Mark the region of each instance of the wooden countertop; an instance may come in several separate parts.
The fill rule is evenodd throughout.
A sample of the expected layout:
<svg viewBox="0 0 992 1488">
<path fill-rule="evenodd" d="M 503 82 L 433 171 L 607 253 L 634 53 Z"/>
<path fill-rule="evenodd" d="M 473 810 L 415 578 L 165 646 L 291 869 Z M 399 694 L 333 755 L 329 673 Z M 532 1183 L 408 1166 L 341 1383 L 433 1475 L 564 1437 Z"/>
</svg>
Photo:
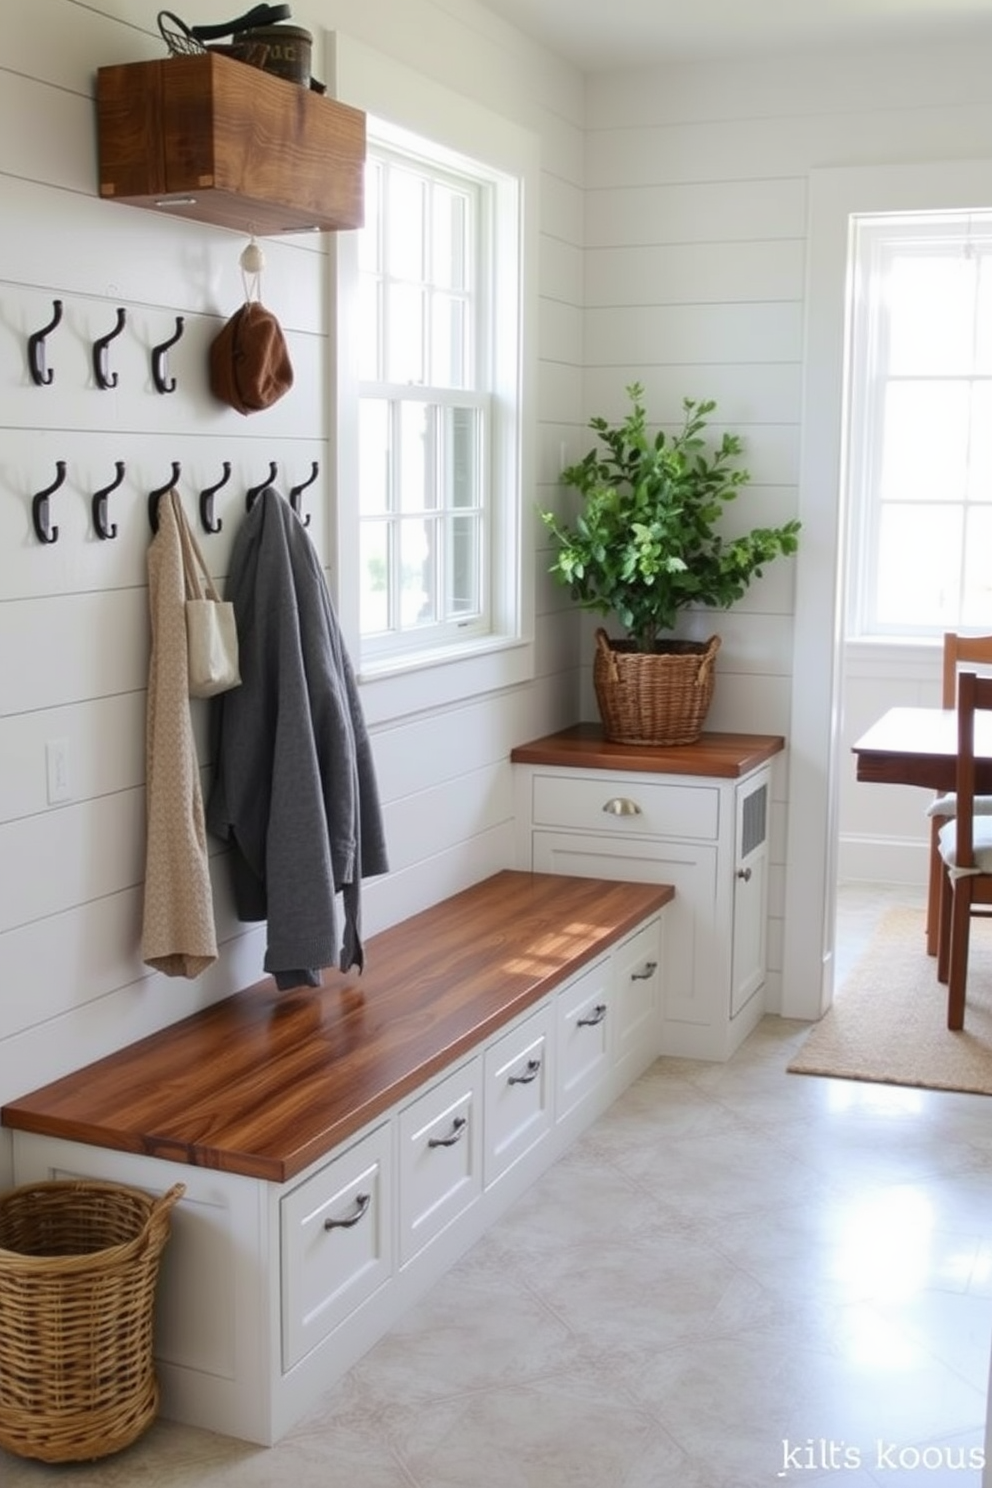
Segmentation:
<svg viewBox="0 0 992 1488">
<path fill-rule="evenodd" d="M 695 744 L 667 748 L 623 745 L 606 740 L 599 723 L 580 723 L 562 731 L 515 747 L 509 756 L 514 763 L 541 764 L 579 768 L 733 778 L 740 778 L 785 749 L 785 739 L 780 736 L 710 732 L 704 732 Z"/>
<path fill-rule="evenodd" d="M 321 988 L 279 992 L 270 978 L 7 1105 L 0 1114 L 5 1126 L 280 1182 L 291 1178 L 497 1030 L 672 899 L 672 887 L 504 871 L 369 939 L 362 976 L 326 972 Z"/>
</svg>

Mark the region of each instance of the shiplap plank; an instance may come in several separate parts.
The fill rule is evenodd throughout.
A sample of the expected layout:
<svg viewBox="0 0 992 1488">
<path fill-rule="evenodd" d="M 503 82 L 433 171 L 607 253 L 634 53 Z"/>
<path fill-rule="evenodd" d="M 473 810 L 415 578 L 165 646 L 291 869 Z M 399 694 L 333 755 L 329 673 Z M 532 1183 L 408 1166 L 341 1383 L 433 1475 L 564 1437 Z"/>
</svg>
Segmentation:
<svg viewBox="0 0 992 1488">
<path fill-rule="evenodd" d="M 743 181 L 804 176 L 811 165 L 835 163 L 840 151 L 849 165 L 883 158 L 892 161 L 939 161 L 955 154 L 962 138 L 987 139 L 992 131 L 992 103 L 962 103 L 933 107 L 912 103 L 903 108 L 869 109 L 840 115 L 829 113 L 714 120 L 618 130 L 592 131 L 588 136 L 586 185 L 590 187 L 645 185 L 681 181 Z"/>
<path fill-rule="evenodd" d="M 175 332 L 175 317 L 129 305 L 124 299 L 75 298 L 65 303 L 62 321 L 47 343 L 46 360 L 53 373 L 53 384 L 38 388 L 28 374 L 26 347 L 28 334 L 52 320 L 52 296 L 35 291 L 19 291 L 3 288 L 7 327 L 0 349 L 0 427 L 94 431 L 113 438 L 124 432 L 185 435 L 223 435 L 254 440 L 291 437 L 303 428 L 318 436 L 327 428 L 328 411 L 321 394 L 321 371 L 326 355 L 325 338 L 290 330 L 285 338 L 294 372 L 294 385 L 271 407 L 245 416 L 212 394 L 209 378 L 209 347 L 227 317 L 188 316 L 181 341 L 169 352 L 169 372 L 178 381 L 175 394 L 158 394 L 151 380 L 150 350 Z M 104 390 L 96 385 L 93 367 L 93 342 L 116 329 L 118 307 L 127 312 L 123 330 L 107 347 L 107 369 L 118 384 Z"/>
<path fill-rule="evenodd" d="M 587 248 L 616 247 L 670 243 L 767 241 L 778 238 L 805 240 L 806 227 L 806 185 L 804 176 L 790 179 L 678 183 L 629 186 L 613 182 L 587 192 L 585 217 Z"/>
<path fill-rule="evenodd" d="M 67 313 L 75 300 L 110 300 L 140 308 L 146 318 L 150 345 L 165 339 L 174 329 L 174 314 L 214 316 L 215 328 L 243 302 L 244 285 L 238 260 L 247 239 L 240 233 L 101 200 L 94 194 L 68 197 L 60 187 L 9 176 L 1 180 L 5 218 L 32 225 L 32 231 L 9 233 L 4 246 L 0 292 L 11 310 L 23 304 L 31 317 L 13 318 L 18 335 L 48 322 L 52 296 L 62 297 Z M 313 333 L 327 324 L 329 282 L 327 234 L 301 234 L 263 240 L 262 298 L 286 330 Z M 58 366 L 64 327 L 53 334 L 51 366 Z M 170 361 L 185 362 L 189 344 L 185 337 L 170 354 Z M 67 205 L 72 213 L 72 252 L 66 252 L 65 219 Z M 21 291 L 24 286 L 44 287 L 46 294 L 29 300 Z M 113 253 L 107 253 L 108 237 L 113 241 Z M 22 349 L 18 363 L 26 364 Z"/>
<path fill-rule="evenodd" d="M 588 309 L 629 306 L 769 301 L 803 302 L 806 246 L 800 239 L 725 243 L 663 244 L 589 250 L 586 255 L 585 278 L 585 303 Z"/>
<path fill-rule="evenodd" d="M 740 431 L 742 427 L 783 424 L 798 427 L 801 418 L 802 368 L 792 363 L 711 363 L 705 367 L 674 362 L 667 365 L 652 364 L 628 368 L 631 376 L 620 378 L 615 367 L 588 367 L 585 377 L 585 403 L 590 411 L 611 418 L 624 416 L 624 383 L 637 380 L 643 385 L 649 417 L 658 422 L 678 419 L 683 397 L 702 395 L 717 402 L 716 420 Z M 574 451 L 569 450 L 570 461 L 591 447 L 591 435 L 583 432 Z M 765 474 L 760 479 L 778 482 L 784 477 Z M 794 472 L 786 478 L 795 481 Z M 752 476 L 760 478 L 752 467 Z"/>
<path fill-rule="evenodd" d="M 665 348 L 666 357 L 688 368 L 698 364 L 737 362 L 782 362 L 799 364 L 802 356 L 803 307 L 795 303 L 761 303 L 749 304 L 638 306 L 586 312 L 587 366 L 627 366 L 648 365 L 656 359 L 659 346 Z M 688 389 L 689 396 L 705 396 Z"/>
</svg>

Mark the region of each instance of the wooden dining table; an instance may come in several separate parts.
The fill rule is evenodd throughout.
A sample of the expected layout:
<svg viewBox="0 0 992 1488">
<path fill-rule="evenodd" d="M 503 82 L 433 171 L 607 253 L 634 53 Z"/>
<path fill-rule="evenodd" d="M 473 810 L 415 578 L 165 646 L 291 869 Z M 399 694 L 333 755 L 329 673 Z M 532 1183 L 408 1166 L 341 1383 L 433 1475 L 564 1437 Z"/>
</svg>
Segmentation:
<svg viewBox="0 0 992 1488">
<path fill-rule="evenodd" d="M 956 710 L 931 707 L 894 707 L 889 710 L 851 746 L 856 759 L 856 779 L 863 782 L 921 786 L 939 794 L 955 790 L 958 743 Z M 992 713 L 978 712 L 975 719 L 976 792 L 992 795 Z M 939 914 L 936 887 L 940 876 L 932 871 L 937 846 L 931 836 L 930 892 L 927 913 L 926 944 L 929 955 L 936 955 Z"/>
<path fill-rule="evenodd" d="M 856 759 L 856 777 L 858 781 L 922 786 L 937 792 L 953 791 L 955 784 L 957 749 L 957 710 L 931 707 L 896 707 L 889 710 L 851 746 Z M 976 791 L 992 795 L 992 714 L 979 712 L 976 716 Z"/>
</svg>

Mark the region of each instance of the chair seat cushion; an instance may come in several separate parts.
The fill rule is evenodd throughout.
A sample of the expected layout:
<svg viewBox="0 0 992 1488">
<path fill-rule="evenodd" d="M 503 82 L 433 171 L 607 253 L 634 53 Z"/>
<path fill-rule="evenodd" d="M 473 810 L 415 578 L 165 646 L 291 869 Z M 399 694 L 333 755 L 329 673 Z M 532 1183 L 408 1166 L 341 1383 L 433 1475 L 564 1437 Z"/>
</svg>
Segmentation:
<svg viewBox="0 0 992 1488">
<path fill-rule="evenodd" d="M 957 814 L 957 800 L 955 792 L 936 797 L 928 806 L 926 812 L 927 817 L 943 817 L 952 818 Z M 973 811 L 976 816 L 985 815 L 992 815 L 992 796 L 986 795 L 981 796 L 975 795 Z"/>
<path fill-rule="evenodd" d="M 973 842 L 975 869 L 984 874 L 992 874 L 992 817 L 984 816 L 973 820 Z M 950 819 L 940 830 L 938 836 L 939 849 L 942 860 L 948 868 L 956 868 L 956 820 Z"/>
</svg>

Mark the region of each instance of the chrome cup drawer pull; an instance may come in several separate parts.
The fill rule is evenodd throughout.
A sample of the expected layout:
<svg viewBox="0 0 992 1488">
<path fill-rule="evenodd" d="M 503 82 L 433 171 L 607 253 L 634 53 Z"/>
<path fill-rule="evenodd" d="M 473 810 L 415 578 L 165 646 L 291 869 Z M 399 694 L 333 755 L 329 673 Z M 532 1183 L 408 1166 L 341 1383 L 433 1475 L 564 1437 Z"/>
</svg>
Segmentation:
<svg viewBox="0 0 992 1488">
<path fill-rule="evenodd" d="M 454 1145 L 462 1138 L 467 1128 L 467 1117 L 457 1117 L 453 1119 L 451 1135 L 443 1138 L 428 1138 L 428 1148 L 449 1147 Z"/>
<path fill-rule="evenodd" d="M 601 1023 L 605 1019 L 607 1012 L 607 1004 L 601 1003 L 596 1005 L 592 1013 L 588 1016 L 577 1019 L 577 1027 L 587 1027 L 596 1026 Z"/>
<path fill-rule="evenodd" d="M 351 1216 L 345 1219 L 337 1219 L 329 1218 L 324 1221 L 324 1230 L 328 1231 L 338 1228 L 351 1228 L 361 1220 L 368 1210 L 371 1203 L 371 1194 L 357 1194 L 356 1199 L 356 1212 Z"/>
<path fill-rule="evenodd" d="M 637 802 L 627 797 L 613 797 L 603 805 L 602 810 L 606 813 L 618 816 L 633 816 L 643 814 Z"/>
<path fill-rule="evenodd" d="M 657 969 L 657 961 L 647 961 L 642 970 L 631 972 L 630 977 L 631 981 L 642 980 L 649 980 L 654 974 Z"/>
<path fill-rule="evenodd" d="M 509 1076 L 507 1082 L 509 1085 L 528 1084 L 532 1082 L 537 1076 L 541 1068 L 541 1060 L 536 1058 L 532 1058 L 527 1061 L 526 1070 L 524 1073 Z"/>
</svg>

